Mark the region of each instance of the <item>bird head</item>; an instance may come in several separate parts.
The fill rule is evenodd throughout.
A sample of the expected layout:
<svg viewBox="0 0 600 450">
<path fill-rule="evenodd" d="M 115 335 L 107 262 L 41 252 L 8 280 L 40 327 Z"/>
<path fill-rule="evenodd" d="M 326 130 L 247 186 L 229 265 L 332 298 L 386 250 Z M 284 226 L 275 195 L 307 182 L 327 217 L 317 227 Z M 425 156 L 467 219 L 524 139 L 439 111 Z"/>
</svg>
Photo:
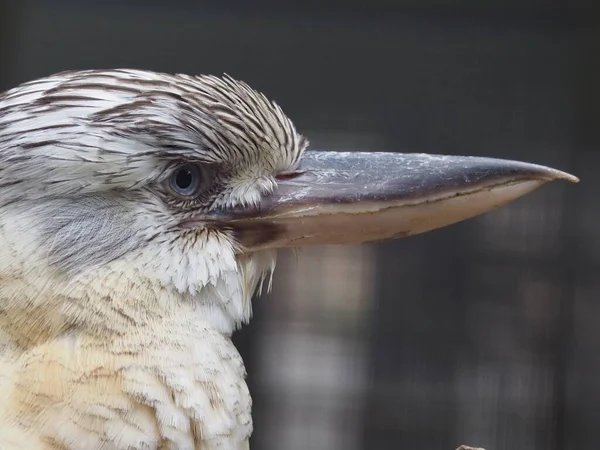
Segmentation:
<svg viewBox="0 0 600 450">
<path fill-rule="evenodd" d="M 228 77 L 173 75 L 137 70 L 69 71 L 20 85 L 0 96 L 0 328 L 17 341 L 27 336 L 27 343 L 80 326 L 97 333 L 116 332 L 177 311 L 197 315 L 224 333 L 229 333 L 252 315 L 250 299 L 259 284 L 274 268 L 276 249 L 306 245 L 363 243 L 417 234 L 470 218 L 510 201 L 555 178 L 576 181 L 575 177 L 546 167 L 496 159 L 389 153 L 304 152 L 308 143 L 278 105 L 244 83 Z"/>
</svg>

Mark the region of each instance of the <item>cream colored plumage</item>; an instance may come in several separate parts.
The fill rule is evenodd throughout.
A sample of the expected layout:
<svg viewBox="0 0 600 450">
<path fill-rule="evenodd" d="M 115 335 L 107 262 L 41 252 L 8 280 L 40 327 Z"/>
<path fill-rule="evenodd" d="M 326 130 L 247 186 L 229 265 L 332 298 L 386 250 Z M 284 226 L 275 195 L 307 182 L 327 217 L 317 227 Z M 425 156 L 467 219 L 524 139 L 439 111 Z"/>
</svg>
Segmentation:
<svg viewBox="0 0 600 450">
<path fill-rule="evenodd" d="M 308 144 L 278 106 L 243 83 L 227 77 L 172 75 L 136 70 L 70 71 L 24 84 L 0 96 L 0 450 L 246 449 L 252 431 L 251 404 L 242 359 L 230 340 L 232 332 L 251 318 L 251 297 L 273 270 L 278 247 L 330 243 L 354 243 L 409 236 L 469 218 L 519 197 L 552 179 L 578 180 L 557 170 L 525 163 L 478 158 L 382 153 L 303 152 Z"/>
</svg>

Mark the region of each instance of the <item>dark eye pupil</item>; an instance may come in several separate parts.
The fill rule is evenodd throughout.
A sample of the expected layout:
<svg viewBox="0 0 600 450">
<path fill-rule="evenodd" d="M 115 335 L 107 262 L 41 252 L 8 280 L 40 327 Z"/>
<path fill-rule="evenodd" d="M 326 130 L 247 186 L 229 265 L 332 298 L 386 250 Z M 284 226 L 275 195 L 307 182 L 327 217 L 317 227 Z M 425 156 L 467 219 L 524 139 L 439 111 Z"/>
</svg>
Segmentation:
<svg viewBox="0 0 600 450">
<path fill-rule="evenodd" d="M 177 186 L 181 189 L 187 189 L 192 185 L 193 181 L 193 175 L 190 169 L 182 169 L 178 171 L 175 182 Z"/>
<path fill-rule="evenodd" d="M 202 186 L 202 171 L 197 165 L 187 164 L 179 167 L 173 171 L 169 179 L 169 187 L 172 193 L 176 195 L 183 196 L 187 198 L 197 196 Z"/>
</svg>

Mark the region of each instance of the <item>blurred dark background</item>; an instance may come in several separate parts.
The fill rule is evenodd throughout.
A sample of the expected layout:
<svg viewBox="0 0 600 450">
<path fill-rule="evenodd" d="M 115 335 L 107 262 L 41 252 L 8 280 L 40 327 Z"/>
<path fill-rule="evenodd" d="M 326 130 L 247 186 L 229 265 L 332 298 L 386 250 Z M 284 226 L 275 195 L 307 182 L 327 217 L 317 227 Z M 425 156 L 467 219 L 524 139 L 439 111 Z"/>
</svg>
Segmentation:
<svg viewBox="0 0 600 450">
<path fill-rule="evenodd" d="M 444 229 L 390 243 L 350 247 L 326 247 L 281 254 L 272 294 L 256 300 L 254 322 L 235 337 L 246 360 L 254 403 L 255 430 L 252 449 L 451 450 L 463 443 L 493 450 L 597 450 L 600 446 L 600 284 L 596 276 L 600 268 L 599 170 L 600 3 L 593 0 L 435 0 L 286 2 L 273 0 L 185 1 L 4 0 L 0 4 L 0 89 L 66 69 L 131 67 L 173 72 L 228 74 L 244 80 L 277 101 L 316 148 L 381 150 L 495 156 L 545 164 L 574 173 L 583 180 L 578 186 L 555 182 L 497 211 Z"/>
</svg>

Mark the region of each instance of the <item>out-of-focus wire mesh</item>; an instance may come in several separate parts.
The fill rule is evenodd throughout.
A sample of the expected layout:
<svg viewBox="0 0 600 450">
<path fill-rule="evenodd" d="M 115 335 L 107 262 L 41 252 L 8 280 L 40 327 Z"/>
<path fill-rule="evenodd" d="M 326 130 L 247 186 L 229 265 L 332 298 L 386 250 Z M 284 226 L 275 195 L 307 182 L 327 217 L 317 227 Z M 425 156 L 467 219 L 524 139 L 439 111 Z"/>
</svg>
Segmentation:
<svg viewBox="0 0 600 450">
<path fill-rule="evenodd" d="M 600 261 L 598 151 L 600 21 L 596 5 L 583 1 L 485 1 L 325 2 L 321 3 L 152 1 L 107 2 L 32 0 L 0 3 L 0 87 L 72 68 L 133 67 L 187 73 L 228 73 L 249 82 L 279 103 L 316 148 L 443 153 L 501 157 L 542 163 L 575 173 L 583 180 L 577 187 L 557 182 L 485 216 L 430 233 L 378 245 L 309 248 L 280 255 L 272 294 L 256 300 L 254 322 L 234 337 L 248 365 L 250 387 L 254 398 L 254 449 L 406 449 L 450 450 L 463 443 L 495 450 L 576 450 L 600 448 L 596 431 L 600 409 L 600 286 L 595 275 Z"/>
</svg>

